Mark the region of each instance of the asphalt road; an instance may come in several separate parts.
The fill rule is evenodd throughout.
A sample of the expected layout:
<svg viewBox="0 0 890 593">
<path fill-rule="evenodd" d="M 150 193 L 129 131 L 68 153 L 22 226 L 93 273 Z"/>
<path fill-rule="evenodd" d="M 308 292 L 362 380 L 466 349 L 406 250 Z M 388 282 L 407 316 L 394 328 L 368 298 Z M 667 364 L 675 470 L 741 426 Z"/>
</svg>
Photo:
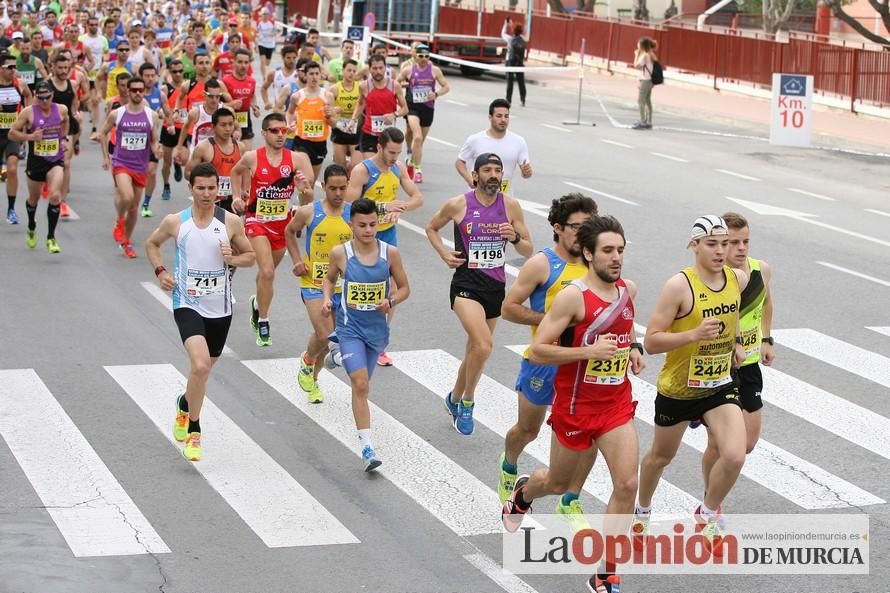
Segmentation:
<svg viewBox="0 0 890 593">
<path fill-rule="evenodd" d="M 155 219 L 140 220 L 135 237 L 140 258 L 127 261 L 111 239 L 113 187 L 109 175 L 101 169 L 98 146 L 87 141 L 74 163 L 71 204 L 80 219 L 59 223 L 60 256 L 42 250 L 46 213 L 38 212 L 39 249 L 24 247 L 24 225 L 0 227 L 0 330 L 3 351 L 0 381 L 0 593 L 96 592 L 349 591 L 423 592 L 582 591 L 584 576 L 502 575 L 496 482 L 504 423 L 512 420 L 518 356 L 508 346 L 527 343 L 527 329 L 501 321 L 477 406 L 477 431 L 469 439 L 454 432 L 438 398 L 463 350 L 464 337 L 448 306 L 449 271 L 413 226 L 398 230 L 413 294 L 397 313 L 390 347 L 398 366 L 377 371 L 371 386 L 382 471 L 369 477 L 360 468 L 342 372 L 326 378 L 327 402 L 310 409 L 296 387 L 293 360 L 303 350 L 310 328 L 287 260 L 280 266 L 271 316 L 273 345 L 260 350 L 248 328 L 246 302 L 253 290 L 253 272 L 235 274 L 236 313 L 228 345 L 207 390 L 216 412 L 203 420 L 205 459 L 197 466 L 185 461 L 168 439 L 173 396 L 188 367 L 175 325 L 157 292 L 141 244 L 162 215 L 188 207 L 184 184 L 176 184 L 172 202 L 153 201 Z M 767 131 L 700 120 L 693 105 L 686 114 L 655 115 L 659 129 L 642 133 L 625 128 L 636 119 L 633 105 L 587 97 L 583 116 L 598 127 L 564 127 L 561 120 L 575 118 L 575 97 L 568 91 L 532 86 L 528 108 L 515 108 L 510 128 L 528 139 L 535 176 L 513 182 L 538 249 L 551 242 L 545 214 L 551 198 L 580 189 L 623 222 L 629 241 L 623 274 L 639 283 L 638 321 L 645 324 L 663 282 L 692 259 L 685 246 L 691 222 L 699 215 L 737 209 L 752 225 L 752 254 L 772 264 L 778 360 L 766 379 L 763 439 L 724 507 L 734 513 L 869 513 L 872 572 L 867 576 L 627 576 L 622 590 L 804 593 L 814 591 L 890 591 L 887 501 L 890 497 L 890 332 L 886 306 L 890 284 L 890 210 L 885 158 L 831 151 L 776 148 L 762 140 Z M 502 82 L 451 77 L 453 92 L 441 102 L 426 150 L 424 205 L 405 219 L 421 228 L 446 198 L 466 191 L 452 165 L 463 138 L 487 126 L 487 103 L 502 92 Z M 656 495 L 680 503 L 700 497 L 698 435 L 691 433 Z M 652 440 L 651 414 L 636 419 L 643 452 Z M 654 384 L 662 357 L 650 356 L 642 380 Z M 586 491 L 581 498 L 590 513 L 604 510 L 603 502 Z M 541 464 L 527 453 L 519 463 L 525 472 Z M 546 452 L 550 435 L 544 429 L 537 452 Z M 555 499 L 537 505 L 538 513 L 552 510 Z M 84 523 L 102 528 L 77 531 Z"/>
</svg>

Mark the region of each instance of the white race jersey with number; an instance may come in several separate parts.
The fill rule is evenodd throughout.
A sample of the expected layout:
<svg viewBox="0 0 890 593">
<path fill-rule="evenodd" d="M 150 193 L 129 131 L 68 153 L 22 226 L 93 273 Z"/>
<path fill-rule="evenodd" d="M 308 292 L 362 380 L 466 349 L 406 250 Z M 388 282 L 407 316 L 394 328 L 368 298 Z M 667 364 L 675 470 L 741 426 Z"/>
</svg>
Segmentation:
<svg viewBox="0 0 890 593">
<path fill-rule="evenodd" d="M 206 318 L 218 318 L 232 315 L 232 302 L 231 277 L 220 250 L 220 246 L 229 243 L 225 222 L 225 211 L 217 206 L 208 227 L 201 229 L 196 225 L 192 215 L 192 207 L 180 212 L 180 227 L 176 244 L 176 254 L 174 275 L 175 285 L 172 292 L 173 308 L 189 308 Z"/>
</svg>

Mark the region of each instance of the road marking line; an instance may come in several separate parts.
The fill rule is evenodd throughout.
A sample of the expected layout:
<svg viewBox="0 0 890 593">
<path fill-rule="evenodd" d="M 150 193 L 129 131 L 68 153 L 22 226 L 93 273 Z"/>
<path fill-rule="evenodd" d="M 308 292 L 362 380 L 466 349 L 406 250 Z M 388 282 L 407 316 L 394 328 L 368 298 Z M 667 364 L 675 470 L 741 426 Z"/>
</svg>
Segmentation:
<svg viewBox="0 0 890 593">
<path fill-rule="evenodd" d="M 833 198 L 820 194 L 796 188 L 785 188 L 789 191 L 823 200 L 830 201 L 837 201 Z"/>
<path fill-rule="evenodd" d="M 572 130 L 565 128 L 560 127 L 549 124 L 539 124 L 543 127 L 544 127 L 565 133 L 570 133 L 573 131 Z"/>
<path fill-rule="evenodd" d="M 77 557 L 106 556 L 166 553 L 170 550 L 32 368 L 20 370 L 0 370 L 0 433 L 73 553 Z"/>
<path fill-rule="evenodd" d="M 652 155 L 662 158 L 678 162 L 687 163 L 691 161 L 678 157 L 671 155 L 666 154 L 657 152 L 651 152 Z"/>
<path fill-rule="evenodd" d="M 810 357 L 826 363 L 844 371 L 861 377 L 890 389 L 890 359 L 878 354 L 808 328 L 772 331 L 773 336 L 778 343 Z"/>
<path fill-rule="evenodd" d="M 491 559 L 483 554 L 479 553 L 475 554 L 467 554 L 462 557 L 493 581 L 505 591 L 508 593 L 538 593 L 535 589 Z"/>
<path fill-rule="evenodd" d="M 427 136 L 427 140 L 453 148 L 459 148 L 459 146 L 450 142 L 443 140 L 437 138 L 432 136 Z"/>
<path fill-rule="evenodd" d="M 865 209 L 865 211 L 871 213 L 882 216 L 889 217 L 890 217 L 890 212 L 888 212 L 872 209 Z"/>
<path fill-rule="evenodd" d="M 396 368 L 425 388 L 442 406 L 441 397 L 452 389 L 461 361 L 443 350 L 420 350 L 415 351 L 389 352 Z M 485 394 L 483 404 L 475 408 L 474 419 L 503 438 L 515 422 L 516 393 L 483 374 L 478 387 L 479 392 Z M 677 518 L 688 516 L 689 512 L 698 502 L 695 498 L 667 482 L 662 482 L 656 506 L 658 512 Z M 612 484 L 607 465 L 598 462 L 594 467 L 583 488 L 605 504 L 612 494 Z M 542 430 L 536 440 L 526 446 L 525 451 L 543 464 L 548 464 L 550 457 L 550 431 Z"/>
<path fill-rule="evenodd" d="M 635 148 L 631 145 L 624 143 L 608 139 L 604 139 L 600 139 L 601 142 L 616 146 L 622 147 L 623 148 L 632 149 Z"/>
<path fill-rule="evenodd" d="M 181 462 L 197 470 L 267 546 L 271 548 L 359 543 L 358 539 L 237 425 L 209 399 L 205 398 L 202 409 L 202 419 L 208 429 L 205 456 L 199 463 Z M 184 391 L 186 380 L 171 364 L 109 366 L 103 367 L 143 411 L 179 453 L 183 445 L 174 440 L 171 429 L 175 395 Z"/>
<path fill-rule="evenodd" d="M 714 171 L 742 179 L 759 182 L 761 179 L 751 176 L 724 169 L 719 169 L 719 168 Z"/>
<path fill-rule="evenodd" d="M 445 102 L 448 103 L 459 106 L 463 107 L 467 107 L 470 105 L 469 104 L 458 101 L 451 99 L 446 99 Z"/>
<path fill-rule="evenodd" d="M 890 281 L 883 280 L 860 272 L 855 271 L 823 261 L 817 261 L 816 263 L 823 266 L 857 277 L 885 286 L 890 287 Z"/>
<path fill-rule="evenodd" d="M 549 210 L 550 206 L 522 199 L 515 198 L 522 208 L 524 210 L 528 212 L 545 218 L 549 218 Z"/>
<path fill-rule="evenodd" d="M 426 238 L 426 230 L 400 217 L 398 224 L 419 235 Z M 515 277 L 518 276 L 519 270 L 518 268 L 510 264 L 505 264 L 504 268 L 506 273 Z M 445 246 L 453 250 L 455 247 L 454 242 L 448 239 L 443 237 L 442 240 Z"/>
<path fill-rule="evenodd" d="M 155 283 L 146 281 L 140 283 L 143 288 L 169 311 L 172 313 L 172 297 L 162 289 Z M 227 346 L 224 346 L 222 354 L 230 356 L 237 357 L 237 354 Z"/>
<path fill-rule="evenodd" d="M 831 433 L 887 459 L 890 459 L 890 420 L 868 409 L 770 367 L 762 366 L 765 388 L 761 395 L 763 400 L 803 419 Z"/>
<path fill-rule="evenodd" d="M 622 198 L 578 184 L 572 182 L 564 181 L 565 184 L 575 188 L 623 203 L 634 206 L 640 206 L 640 204 L 636 202 Z"/>
<path fill-rule="evenodd" d="M 600 96 L 596 96 L 597 100 L 603 112 L 606 116 L 612 126 L 616 128 L 620 128 L 627 129 L 631 126 L 620 123 L 610 114 Z"/>
<path fill-rule="evenodd" d="M 503 529 L 497 509 L 501 505 L 496 493 L 454 461 L 370 401 L 374 441 L 383 463 L 378 472 L 460 536 L 501 533 Z M 297 385 L 299 358 L 241 361 L 244 365 L 308 417 L 360 458 L 359 445 L 351 408 L 352 394 L 350 386 L 325 369 L 319 376 L 319 386 L 326 396 L 323 405 L 309 404 L 305 394 Z M 443 496 L 442 492 L 459 493 L 460 504 L 456 504 L 453 497 Z M 360 475 L 360 462 L 355 463 L 355 474 Z"/>
<path fill-rule="evenodd" d="M 885 327 L 869 326 L 865 328 L 878 333 L 890 337 L 890 327 Z"/>
</svg>

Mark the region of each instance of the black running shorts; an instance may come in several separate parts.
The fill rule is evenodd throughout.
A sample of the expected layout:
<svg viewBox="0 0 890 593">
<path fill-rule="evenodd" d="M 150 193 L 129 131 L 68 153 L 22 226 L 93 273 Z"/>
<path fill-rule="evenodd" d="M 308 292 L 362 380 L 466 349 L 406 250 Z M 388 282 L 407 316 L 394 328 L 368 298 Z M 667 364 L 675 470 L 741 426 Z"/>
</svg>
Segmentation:
<svg viewBox="0 0 890 593">
<path fill-rule="evenodd" d="M 481 304 L 485 313 L 486 319 L 491 319 L 500 317 L 502 304 L 505 297 L 505 290 L 482 290 L 457 287 L 452 284 L 450 290 L 450 304 L 453 311 L 455 299 L 458 297 L 475 301 Z"/>
<path fill-rule="evenodd" d="M 659 426 L 673 426 L 679 423 L 702 419 L 702 423 L 706 424 L 703 419 L 705 413 L 724 404 L 733 404 L 741 407 L 737 385 L 733 382 L 723 387 L 712 395 L 700 398 L 690 399 L 679 399 L 668 397 L 658 392 L 655 401 L 655 424 Z"/>
<path fill-rule="evenodd" d="M 216 358 L 220 356 L 223 350 L 232 319 L 231 315 L 218 318 L 205 318 L 196 311 L 185 307 L 181 307 L 174 310 L 174 316 L 183 344 L 189 338 L 195 336 L 203 336 L 206 340 L 210 356 Z"/>
<path fill-rule="evenodd" d="M 323 163 L 327 154 L 327 141 L 322 141 L 318 142 L 305 140 L 298 137 L 294 139 L 294 150 L 298 152 L 303 152 L 308 156 L 312 165 L 317 166 Z"/>
<path fill-rule="evenodd" d="M 408 116 L 417 116 L 420 121 L 420 126 L 426 128 L 431 127 L 434 119 L 434 108 L 433 108 L 421 103 L 416 103 L 408 102 Z"/>
<path fill-rule="evenodd" d="M 739 386 L 740 401 L 744 410 L 750 413 L 760 410 L 763 406 L 761 395 L 763 387 L 763 379 L 761 369 L 759 363 L 752 363 L 739 368 L 737 372 L 737 379 Z"/>
</svg>

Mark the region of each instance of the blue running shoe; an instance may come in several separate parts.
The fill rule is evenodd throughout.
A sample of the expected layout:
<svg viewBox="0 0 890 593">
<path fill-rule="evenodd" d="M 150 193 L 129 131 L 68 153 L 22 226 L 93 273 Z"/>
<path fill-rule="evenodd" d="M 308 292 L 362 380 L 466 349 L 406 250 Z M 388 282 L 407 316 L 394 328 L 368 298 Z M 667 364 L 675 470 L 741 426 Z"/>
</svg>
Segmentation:
<svg viewBox="0 0 890 593">
<path fill-rule="evenodd" d="M 462 399 L 457 405 L 457 416 L 454 422 L 454 427 L 460 434 L 468 436 L 473 434 L 474 429 L 473 414 L 474 402 L 466 402 Z"/>
<path fill-rule="evenodd" d="M 382 464 L 382 461 L 376 458 L 376 455 L 373 449 L 369 446 L 365 446 L 362 451 L 362 457 L 364 465 L 364 472 L 370 472 L 374 470 Z"/>
<path fill-rule="evenodd" d="M 19 224 L 19 220 L 15 211 L 16 210 L 9 208 L 7 215 L 7 222 L 14 225 Z"/>
<path fill-rule="evenodd" d="M 165 186 L 163 189 L 161 197 L 162 200 L 167 201 L 171 199 L 171 191 L 169 186 Z"/>
<path fill-rule="evenodd" d="M 689 426 L 692 430 L 698 428 L 701 424 L 701 419 L 691 420 Z"/>
<path fill-rule="evenodd" d="M 451 398 L 451 391 L 444 398 L 444 404 L 452 419 L 452 423 L 456 422 L 458 411 L 458 404 L 452 403 Z"/>
</svg>

